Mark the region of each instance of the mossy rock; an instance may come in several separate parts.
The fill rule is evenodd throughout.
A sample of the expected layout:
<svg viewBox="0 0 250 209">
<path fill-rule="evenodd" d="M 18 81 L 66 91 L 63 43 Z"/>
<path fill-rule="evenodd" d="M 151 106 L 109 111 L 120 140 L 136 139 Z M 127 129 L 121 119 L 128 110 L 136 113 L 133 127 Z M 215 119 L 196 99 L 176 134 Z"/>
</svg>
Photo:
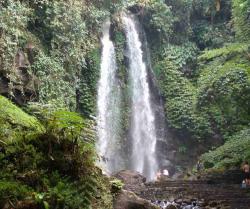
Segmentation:
<svg viewBox="0 0 250 209">
<path fill-rule="evenodd" d="M 17 140 L 26 136 L 40 133 L 44 131 L 44 127 L 42 125 L 35 117 L 29 115 L 6 98 L 2 96 L 0 96 L 0 127 L 1 125 L 0 134 L 0 139 L 3 144 L 13 142 L 13 140 Z"/>
</svg>

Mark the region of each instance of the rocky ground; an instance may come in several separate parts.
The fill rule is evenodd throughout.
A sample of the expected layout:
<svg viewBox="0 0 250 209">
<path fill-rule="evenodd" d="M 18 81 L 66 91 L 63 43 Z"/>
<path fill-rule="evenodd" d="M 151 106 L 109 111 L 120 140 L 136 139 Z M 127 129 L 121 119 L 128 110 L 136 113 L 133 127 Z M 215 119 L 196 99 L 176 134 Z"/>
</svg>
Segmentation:
<svg viewBox="0 0 250 209">
<path fill-rule="evenodd" d="M 117 209 L 151 209 L 158 208 L 153 204 L 149 203 L 157 200 L 164 201 L 169 201 L 167 209 L 250 209 L 250 188 L 246 189 L 242 189 L 240 184 L 236 179 L 233 183 L 233 179 L 222 175 L 223 178 L 215 178 L 217 175 L 213 175 L 206 179 L 204 178 L 197 180 L 165 180 L 158 182 L 154 182 L 146 183 L 144 177 L 137 173 L 130 171 L 122 171 L 117 174 L 116 177 L 122 180 L 125 184 L 124 189 L 120 196 L 118 202 L 122 202 L 123 207 L 114 207 Z M 224 180 L 226 179 L 230 180 L 227 182 Z"/>
<path fill-rule="evenodd" d="M 205 181 L 199 180 L 185 181 L 181 180 L 177 180 L 173 181 L 169 180 L 168 181 L 153 183 L 146 184 L 145 188 L 140 191 L 137 191 L 138 196 L 150 200 L 167 200 L 171 202 L 174 201 L 179 206 L 176 208 L 182 208 L 187 205 L 191 205 L 194 201 L 201 208 L 217 209 L 222 208 L 242 209 L 246 209 L 250 208 L 250 189 L 241 189 L 239 184 L 211 184 Z"/>
</svg>

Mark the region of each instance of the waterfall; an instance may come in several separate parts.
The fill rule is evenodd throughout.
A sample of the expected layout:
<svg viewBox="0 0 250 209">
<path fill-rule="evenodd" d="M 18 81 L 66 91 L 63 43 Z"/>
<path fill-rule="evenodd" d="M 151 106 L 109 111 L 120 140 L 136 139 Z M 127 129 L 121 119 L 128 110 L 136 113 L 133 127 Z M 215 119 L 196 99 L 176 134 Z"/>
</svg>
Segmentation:
<svg viewBox="0 0 250 209">
<path fill-rule="evenodd" d="M 131 168 L 145 175 L 148 180 L 153 180 L 157 171 L 158 167 L 156 157 L 156 140 L 157 142 L 155 123 L 155 117 L 154 113 L 152 109 L 151 100 L 150 90 L 148 80 L 148 74 L 146 64 L 143 60 L 143 56 L 142 45 L 140 41 L 138 29 L 137 29 L 135 20 L 131 17 L 124 15 L 122 18 L 125 29 L 126 36 L 127 42 L 127 54 L 129 62 L 129 73 L 131 89 L 132 104 L 131 109 L 132 113 L 131 124 L 130 133 L 131 131 L 132 145 Z"/>
<path fill-rule="evenodd" d="M 97 146 L 97 150 L 101 159 L 100 160 L 100 166 L 108 173 L 119 170 L 121 165 L 121 156 L 119 153 L 119 148 L 117 148 L 117 141 L 118 141 L 120 125 L 119 126 L 120 110 L 120 89 L 118 81 L 116 77 L 117 66 L 114 46 L 110 38 L 110 21 L 106 21 L 103 26 L 103 32 L 101 41 L 102 43 L 102 52 L 100 72 L 100 76 L 98 84 L 97 112 L 97 131 L 98 137 Z"/>
</svg>

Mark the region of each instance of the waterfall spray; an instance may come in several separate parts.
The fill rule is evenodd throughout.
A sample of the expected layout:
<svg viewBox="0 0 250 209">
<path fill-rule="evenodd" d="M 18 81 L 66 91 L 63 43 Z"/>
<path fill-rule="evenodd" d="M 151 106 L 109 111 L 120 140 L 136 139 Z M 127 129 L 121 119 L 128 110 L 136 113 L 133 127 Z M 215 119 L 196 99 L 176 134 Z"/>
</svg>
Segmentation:
<svg viewBox="0 0 250 209">
<path fill-rule="evenodd" d="M 153 180 L 157 171 L 158 167 L 157 163 L 155 149 L 156 151 L 156 142 L 157 140 L 155 126 L 155 118 L 150 99 L 150 92 L 148 80 L 148 74 L 147 70 L 146 65 L 143 60 L 142 44 L 141 44 L 138 31 L 135 20 L 131 16 L 123 15 L 122 19 L 124 23 L 127 42 L 128 56 L 129 62 L 130 84 L 132 87 L 132 118 L 131 125 L 132 149 L 131 163 L 132 169 L 142 173 L 146 176 L 148 180 Z"/>
<path fill-rule="evenodd" d="M 100 72 L 100 77 L 98 85 L 97 112 L 97 130 L 98 134 L 97 149 L 100 157 L 101 167 L 108 173 L 119 170 L 121 165 L 121 159 L 120 155 L 116 146 L 119 135 L 120 105 L 120 89 L 116 75 L 117 68 L 115 52 L 114 46 L 110 38 L 110 21 L 106 21 L 103 26 L 103 35 L 101 40 L 102 44 L 102 54 Z"/>
</svg>

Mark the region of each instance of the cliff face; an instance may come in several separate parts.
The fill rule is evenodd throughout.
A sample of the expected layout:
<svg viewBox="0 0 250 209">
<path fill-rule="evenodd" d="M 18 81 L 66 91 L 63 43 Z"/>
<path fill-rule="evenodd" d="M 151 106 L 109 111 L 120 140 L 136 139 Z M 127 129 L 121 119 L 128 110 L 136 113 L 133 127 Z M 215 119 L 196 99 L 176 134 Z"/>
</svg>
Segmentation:
<svg viewBox="0 0 250 209">
<path fill-rule="evenodd" d="M 1 69 L 0 74 L 0 93 L 10 98 L 18 104 L 23 105 L 30 101 L 34 101 L 42 103 L 51 103 L 74 110 L 78 108 L 83 114 L 87 115 L 94 111 L 95 86 L 97 81 L 99 53 L 98 54 L 99 42 L 98 38 L 101 21 L 107 16 L 108 12 L 97 8 L 95 4 L 87 3 L 80 1 L 65 2 L 61 1 L 36 1 L 32 2 L 26 1 L 3 1 L 1 3 L 1 27 L 0 40 L 1 44 L 0 51 L 0 65 Z M 95 15 L 91 14 L 93 11 Z"/>
<path fill-rule="evenodd" d="M 33 55 L 32 49 L 26 48 L 24 52 L 20 49 L 18 50 L 13 58 L 13 66 L 11 66 L 11 70 L 4 70 L 4 69 L 1 71 L 0 94 L 6 96 L 11 96 L 14 102 L 20 105 L 22 105 L 28 102 L 29 101 L 37 101 L 37 93 L 38 93 L 36 89 L 38 82 L 38 81 L 34 76 L 33 74 L 30 74 L 29 69 L 32 63 L 32 59 Z M 3 64 L 1 68 L 4 68 Z"/>
</svg>

